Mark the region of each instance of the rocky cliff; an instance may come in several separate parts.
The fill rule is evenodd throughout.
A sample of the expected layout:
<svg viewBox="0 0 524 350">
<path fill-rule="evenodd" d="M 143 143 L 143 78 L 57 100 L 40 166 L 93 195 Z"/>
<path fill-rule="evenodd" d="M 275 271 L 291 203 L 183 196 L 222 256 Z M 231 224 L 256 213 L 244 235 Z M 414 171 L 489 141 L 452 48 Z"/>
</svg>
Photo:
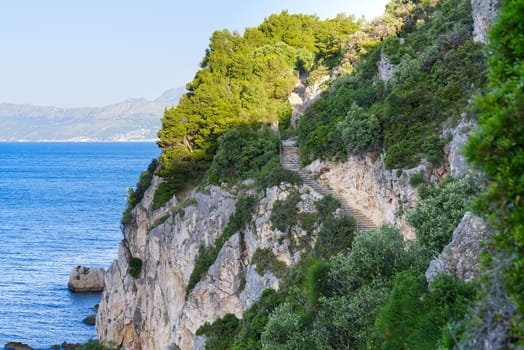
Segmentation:
<svg viewBox="0 0 524 350">
<path fill-rule="evenodd" d="M 330 188 L 339 195 L 352 207 L 367 215 L 377 226 L 384 224 L 390 224 L 400 229 L 406 239 L 415 239 L 415 234 L 412 228 L 406 223 L 406 214 L 409 210 L 414 208 L 418 200 L 417 187 L 410 179 L 414 176 L 422 176 L 426 182 L 437 184 L 449 175 L 456 177 L 462 177 L 469 171 L 464 157 L 462 153 L 462 146 L 477 123 L 473 120 L 467 119 L 465 114 L 455 127 L 444 129 L 442 137 L 451 139 L 445 148 L 445 157 L 442 165 L 438 167 L 433 167 L 425 161 L 413 169 L 387 169 L 384 164 L 383 157 L 379 155 L 351 156 L 344 162 L 315 161 L 306 168 L 322 184 Z"/>
<path fill-rule="evenodd" d="M 476 42 L 488 43 L 487 31 L 491 26 L 497 14 L 497 0 L 471 0 L 472 11 L 472 15 L 474 22 L 473 37 Z"/>
<path fill-rule="evenodd" d="M 296 244 L 304 236 L 311 245 L 315 238 L 297 226 L 286 234 L 274 229 L 270 221 L 272 207 L 275 201 L 285 199 L 295 189 L 300 195 L 299 212 L 314 212 L 313 203 L 319 196 L 304 186 L 296 188 L 290 185 L 268 188 L 261 197 L 253 219 L 242 232 L 236 232 L 222 247 L 215 262 L 191 291 L 186 290 L 200 246 L 213 246 L 222 233 L 235 209 L 236 200 L 241 194 L 236 188 L 229 191 L 212 185 L 200 192 L 195 190 L 185 201 L 179 202 L 174 198 L 163 207 L 155 211 L 151 210 L 153 194 L 159 183 L 159 178 L 155 178 L 143 199 L 133 210 L 133 222 L 126 226 L 118 257 L 107 271 L 105 278 L 106 289 L 103 294 L 97 318 L 97 331 L 100 338 L 113 341 L 131 349 L 187 349 L 198 348 L 203 344 L 202 339 L 194 343 L 196 330 L 205 323 L 231 313 L 238 317 L 259 298 L 265 288 L 279 289 L 279 279 L 270 271 L 258 272 L 252 259 L 258 248 L 270 250 L 276 258 L 289 266 L 298 261 L 300 250 Z M 129 273 L 131 257 L 140 259 L 142 263 L 140 274 L 135 278 Z"/>
<path fill-rule="evenodd" d="M 287 198 L 295 190 L 301 197 L 296 211 L 306 213 L 314 212 L 314 201 L 321 196 L 306 186 L 283 185 L 268 188 L 259 194 L 248 182 L 232 188 L 208 186 L 202 190 L 194 191 L 182 201 L 174 197 L 160 209 L 152 211 L 153 195 L 161 180 L 156 176 L 140 203 L 132 211 L 132 221 L 124 228 L 124 239 L 120 245 L 118 256 L 105 275 L 105 288 L 97 317 L 97 330 L 99 337 L 132 349 L 204 349 L 205 337 L 196 335 L 197 329 L 207 322 L 211 322 L 229 313 L 241 318 L 245 310 L 257 301 L 265 288 L 279 289 L 281 279 L 272 271 L 258 269 L 254 257 L 259 249 L 267 250 L 279 261 L 290 267 L 299 260 L 301 251 L 314 245 L 317 228 L 308 233 L 297 225 L 288 232 L 282 232 L 273 227 L 270 219 L 275 201 Z M 443 165 L 435 167 L 424 161 L 417 167 L 410 169 L 387 169 L 381 154 L 351 156 L 342 162 L 315 161 L 306 168 L 322 185 L 330 188 L 354 208 L 364 213 L 377 225 L 392 224 L 401 230 L 405 239 L 415 239 L 415 232 L 406 222 L 406 213 L 416 205 L 418 198 L 416 183 L 412 178 L 417 177 L 435 185 L 449 175 L 460 177 L 467 173 L 467 166 L 460 149 L 476 123 L 463 115 L 457 126 L 444 129 L 440 138 L 452 140 L 446 147 Z M 467 281 L 478 272 L 479 242 L 490 233 L 482 222 L 468 214 L 456 230 L 454 240 L 432 264 L 436 273 L 450 271 Z M 200 248 L 214 247 L 226 227 L 239 199 L 246 195 L 256 195 L 258 204 L 255 214 L 245 228 L 234 233 L 223 245 L 214 262 L 196 285 L 188 291 L 188 285 Z M 305 87 L 303 78 L 288 99 L 293 109 L 292 126 L 296 124 L 306 107 L 318 98 L 324 82 L 330 79 L 327 75 L 312 87 Z M 493 2 L 473 1 L 473 14 L 477 40 L 484 42 L 487 19 L 492 19 Z M 383 55 L 377 65 L 377 78 L 387 83 L 396 68 Z"/>
</svg>

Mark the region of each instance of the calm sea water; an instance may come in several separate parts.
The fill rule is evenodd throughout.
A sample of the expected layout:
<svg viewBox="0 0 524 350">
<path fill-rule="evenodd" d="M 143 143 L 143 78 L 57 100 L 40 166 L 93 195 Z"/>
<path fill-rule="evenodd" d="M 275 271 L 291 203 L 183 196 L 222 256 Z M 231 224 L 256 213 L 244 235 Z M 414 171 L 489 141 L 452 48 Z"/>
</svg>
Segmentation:
<svg viewBox="0 0 524 350">
<path fill-rule="evenodd" d="M 158 156 L 159 151 L 155 143 L 0 143 L 0 349 L 7 341 L 21 341 L 39 349 L 49 349 L 51 345 L 64 342 L 83 342 L 96 336 L 94 327 L 81 323 L 83 318 L 93 313 L 92 307 L 100 301 L 100 294 L 73 294 L 66 287 L 71 269 L 78 265 L 107 268 L 117 255 L 117 248 L 122 236 L 119 224 L 122 210 L 126 207 L 126 188 L 135 186 L 141 171 L 145 170 L 151 159 Z"/>
</svg>

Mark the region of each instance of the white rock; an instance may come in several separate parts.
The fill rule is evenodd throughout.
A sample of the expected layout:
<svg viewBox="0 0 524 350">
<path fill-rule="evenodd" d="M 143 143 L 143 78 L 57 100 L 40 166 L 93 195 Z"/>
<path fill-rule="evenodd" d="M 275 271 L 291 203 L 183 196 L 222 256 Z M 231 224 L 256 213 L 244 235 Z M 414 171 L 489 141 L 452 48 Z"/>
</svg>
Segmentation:
<svg viewBox="0 0 524 350">
<path fill-rule="evenodd" d="M 83 266 L 76 266 L 72 271 L 69 278 L 68 287 L 70 289 L 74 292 L 101 292 L 104 288 L 104 274 L 105 272 L 103 268 L 91 268 Z"/>
<path fill-rule="evenodd" d="M 454 231 L 452 240 L 442 251 L 439 256 L 431 261 L 430 265 L 425 274 L 427 281 L 430 282 L 439 274 L 444 272 L 453 274 L 458 278 L 464 281 L 469 281 L 475 277 L 481 270 L 480 262 L 481 244 L 491 233 L 489 226 L 479 217 L 467 211 L 459 224 Z"/>
<path fill-rule="evenodd" d="M 257 248 L 267 248 L 288 265 L 298 260 L 299 253 L 293 251 L 289 239 L 279 239 L 284 233 L 273 230 L 270 220 L 272 207 L 275 201 L 285 199 L 290 194 L 291 186 L 282 185 L 267 189 L 253 221 L 243 233 L 235 233 L 222 247 L 215 262 L 209 269 L 207 274 L 193 289 L 190 293 L 186 293 L 186 287 L 194 266 L 195 259 L 200 245 L 211 246 L 221 234 L 235 208 L 235 198 L 228 192 L 216 186 L 207 187 L 204 193 L 193 192 L 182 217 L 179 210 L 173 210 L 176 205 L 175 199 L 167 206 L 152 213 L 149 209 L 151 199 L 148 195 L 136 208 L 136 223 L 127 227 L 125 233 L 126 239 L 120 246 L 118 259 L 111 266 L 106 274 L 106 289 L 103 294 L 97 317 L 97 331 L 100 338 L 113 341 L 131 349 L 203 349 L 206 337 L 195 337 L 196 330 L 206 322 L 212 322 L 228 313 L 232 313 L 241 318 L 245 310 L 258 300 L 265 288 L 279 289 L 279 281 L 270 271 L 261 276 L 257 274 L 251 260 Z M 128 274 L 128 260 L 131 255 L 143 258 L 142 274 L 138 280 Z M 305 187 L 295 188 L 301 192 L 301 200 L 298 207 L 299 212 L 312 210 L 315 197 L 307 193 Z M 171 215 L 163 223 L 151 229 L 151 223 L 165 213 Z M 307 233 L 297 229 L 289 234 L 296 238 Z M 158 183 L 154 181 L 154 186 L 145 193 L 150 194 Z"/>
<path fill-rule="evenodd" d="M 381 158 L 368 156 L 362 157 L 350 156 L 346 162 L 339 163 L 331 162 L 323 162 L 311 168 L 319 173 L 319 181 L 339 195 L 352 207 L 367 215 L 377 226 L 384 224 L 392 224 L 401 230 L 405 239 L 415 239 L 414 230 L 406 223 L 406 212 L 416 206 L 418 198 L 417 188 L 410 185 L 409 180 L 411 175 L 422 171 L 427 173 L 429 171 L 424 163 L 415 168 L 404 170 L 387 170 Z"/>
<path fill-rule="evenodd" d="M 497 0 L 471 0 L 472 11 L 472 15 L 474 23 L 473 34 L 473 39 L 475 42 L 488 43 L 487 32 L 490 28 L 497 14 Z"/>
</svg>

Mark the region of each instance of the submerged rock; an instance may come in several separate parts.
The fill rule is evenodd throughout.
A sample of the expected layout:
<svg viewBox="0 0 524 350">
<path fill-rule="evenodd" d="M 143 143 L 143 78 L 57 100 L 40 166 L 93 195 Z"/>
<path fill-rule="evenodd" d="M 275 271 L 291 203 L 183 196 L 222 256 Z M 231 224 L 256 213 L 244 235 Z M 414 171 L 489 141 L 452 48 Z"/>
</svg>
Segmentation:
<svg viewBox="0 0 524 350">
<path fill-rule="evenodd" d="M 80 347 L 82 345 L 79 343 L 68 343 L 64 341 L 62 344 L 59 344 L 51 346 L 52 349 L 76 349 Z"/>
<path fill-rule="evenodd" d="M 26 344 L 19 342 L 9 342 L 4 345 L 5 350 L 6 349 L 15 350 L 33 350 L 33 348 Z"/>
<path fill-rule="evenodd" d="M 74 292 L 99 292 L 103 291 L 104 287 L 104 274 L 105 272 L 103 268 L 91 268 L 83 266 L 78 266 L 71 271 L 68 284 L 68 288 Z"/>
<path fill-rule="evenodd" d="M 91 325 L 95 325 L 96 321 L 96 314 L 93 314 L 88 316 L 82 320 L 83 323 Z"/>
</svg>

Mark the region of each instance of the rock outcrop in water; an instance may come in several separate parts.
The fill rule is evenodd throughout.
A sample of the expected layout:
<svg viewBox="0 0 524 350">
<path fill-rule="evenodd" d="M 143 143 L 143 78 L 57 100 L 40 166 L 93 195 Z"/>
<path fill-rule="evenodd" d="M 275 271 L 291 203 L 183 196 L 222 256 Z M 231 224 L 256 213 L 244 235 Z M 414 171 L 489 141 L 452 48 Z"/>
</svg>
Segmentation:
<svg viewBox="0 0 524 350">
<path fill-rule="evenodd" d="M 33 348 L 26 344 L 19 342 L 9 342 L 4 345 L 5 350 L 6 349 L 15 350 L 33 350 Z"/>
<path fill-rule="evenodd" d="M 83 266 L 76 266 L 72 271 L 70 275 L 68 284 L 68 288 L 74 292 L 101 292 L 104 288 L 104 274 L 105 272 L 103 268 L 91 268 Z"/>
</svg>

